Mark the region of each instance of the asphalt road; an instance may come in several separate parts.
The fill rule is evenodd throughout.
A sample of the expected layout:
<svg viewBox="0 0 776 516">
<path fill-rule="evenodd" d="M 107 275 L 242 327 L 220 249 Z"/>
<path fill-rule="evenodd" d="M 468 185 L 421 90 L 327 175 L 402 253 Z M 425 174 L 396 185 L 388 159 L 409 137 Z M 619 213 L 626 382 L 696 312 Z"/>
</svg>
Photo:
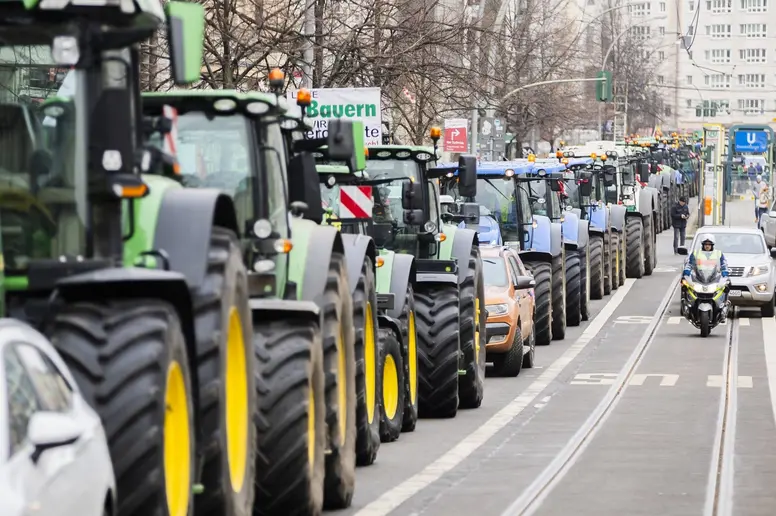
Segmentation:
<svg viewBox="0 0 776 516">
<path fill-rule="evenodd" d="M 484 405 L 479 409 L 461 411 L 455 420 L 421 420 L 415 432 L 402 435 L 398 442 L 382 445 L 376 465 L 358 469 L 356 494 L 352 508 L 341 513 L 363 516 L 394 515 L 448 515 L 507 516 L 532 513 L 545 516 L 700 515 L 773 516 L 776 512 L 776 424 L 772 392 L 776 384 L 776 320 L 760 320 L 759 311 L 741 311 L 724 326 L 718 326 L 706 340 L 679 315 L 677 284 L 683 257 L 672 255 L 670 230 L 658 236 L 658 267 L 651 276 L 632 281 L 601 301 L 593 301 L 592 319 L 578 328 L 569 328 L 566 339 L 537 349 L 537 367 L 511 379 L 487 378 Z M 729 204 L 732 224 L 752 225 L 751 200 Z"/>
</svg>

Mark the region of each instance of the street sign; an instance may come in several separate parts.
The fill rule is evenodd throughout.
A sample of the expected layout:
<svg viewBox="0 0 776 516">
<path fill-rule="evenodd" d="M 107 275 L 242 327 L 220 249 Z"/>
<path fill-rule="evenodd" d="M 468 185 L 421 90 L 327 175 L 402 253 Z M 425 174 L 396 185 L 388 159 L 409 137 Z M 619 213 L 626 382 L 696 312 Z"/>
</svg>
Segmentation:
<svg viewBox="0 0 776 516">
<path fill-rule="evenodd" d="M 498 139 L 499 138 L 503 138 L 505 128 L 501 119 L 497 118 L 496 117 L 493 121 L 494 127 L 494 137 Z"/>
<path fill-rule="evenodd" d="M 768 143 L 768 133 L 762 130 L 737 130 L 735 133 L 735 151 L 739 152 L 762 153 L 767 151 Z"/>
<path fill-rule="evenodd" d="M 468 119 L 445 119 L 444 124 L 444 136 L 443 147 L 445 152 L 465 153 L 468 149 Z"/>
</svg>

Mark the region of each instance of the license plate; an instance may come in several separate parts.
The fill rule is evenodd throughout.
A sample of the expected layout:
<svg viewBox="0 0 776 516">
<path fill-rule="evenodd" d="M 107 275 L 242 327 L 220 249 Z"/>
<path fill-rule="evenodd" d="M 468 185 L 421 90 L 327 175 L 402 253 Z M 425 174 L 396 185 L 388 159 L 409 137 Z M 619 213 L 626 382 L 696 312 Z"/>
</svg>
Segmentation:
<svg viewBox="0 0 776 516">
<path fill-rule="evenodd" d="M 732 290 L 729 292 L 729 296 L 732 297 L 741 297 L 742 294 L 741 291 L 736 290 Z"/>
</svg>

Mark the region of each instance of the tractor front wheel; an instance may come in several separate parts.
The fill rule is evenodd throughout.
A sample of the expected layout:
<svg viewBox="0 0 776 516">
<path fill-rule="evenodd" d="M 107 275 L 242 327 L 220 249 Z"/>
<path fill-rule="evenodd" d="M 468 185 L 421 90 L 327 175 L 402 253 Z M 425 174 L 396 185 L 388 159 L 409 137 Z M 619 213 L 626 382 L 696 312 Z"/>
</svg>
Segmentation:
<svg viewBox="0 0 776 516">
<path fill-rule="evenodd" d="M 484 280 L 479 248 L 474 246 L 471 251 L 468 265 L 467 274 L 460 288 L 460 306 L 461 310 L 460 327 L 460 338 L 463 362 L 464 375 L 458 379 L 460 408 L 477 408 L 481 406 L 484 394 L 484 382 L 486 369 L 485 328 L 486 323 L 485 310 Z"/>
</svg>

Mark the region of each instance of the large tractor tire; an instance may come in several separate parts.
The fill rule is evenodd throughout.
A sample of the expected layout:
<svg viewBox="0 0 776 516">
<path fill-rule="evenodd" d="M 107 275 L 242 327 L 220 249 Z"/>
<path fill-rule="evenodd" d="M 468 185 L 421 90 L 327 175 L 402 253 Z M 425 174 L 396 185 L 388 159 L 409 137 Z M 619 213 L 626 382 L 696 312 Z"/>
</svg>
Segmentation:
<svg viewBox="0 0 776 516">
<path fill-rule="evenodd" d="M 587 248 L 577 251 L 580 258 L 581 284 L 581 294 L 580 315 L 582 321 L 588 321 L 590 316 L 590 278 L 589 255 L 589 248 Z"/>
<path fill-rule="evenodd" d="M 611 289 L 610 293 L 618 289 L 619 287 L 619 271 L 621 251 L 620 253 L 621 245 L 621 234 L 613 232 L 611 235 L 611 252 L 610 256 L 611 260 Z"/>
<path fill-rule="evenodd" d="M 589 243 L 590 271 L 590 299 L 597 300 L 603 299 L 604 295 L 604 280 L 605 276 L 604 257 L 604 241 L 602 236 L 591 236 Z"/>
<path fill-rule="evenodd" d="M 566 316 L 565 260 L 562 254 L 560 256 L 553 258 L 552 265 L 552 336 L 553 340 L 563 340 L 565 337 L 567 323 Z"/>
<path fill-rule="evenodd" d="M 381 351 L 379 364 L 382 383 L 382 416 L 380 424 L 380 436 L 383 442 L 392 442 L 397 440 L 400 436 L 402 428 L 405 390 L 404 369 L 402 365 L 402 356 L 400 344 L 394 332 L 389 329 L 380 329 L 380 347 Z"/>
<path fill-rule="evenodd" d="M 651 275 L 655 267 L 656 257 L 656 245 L 654 231 L 654 226 L 652 223 L 653 218 L 648 216 L 645 220 L 644 231 L 645 258 L 644 261 L 644 275 L 647 276 Z"/>
<path fill-rule="evenodd" d="M 464 373 L 458 380 L 460 408 L 477 408 L 481 406 L 484 394 L 484 383 L 486 371 L 486 330 L 485 291 L 482 264 L 479 247 L 473 247 L 470 253 L 466 276 L 460 287 L 460 342 L 463 360 L 462 368 Z"/>
<path fill-rule="evenodd" d="M 580 326 L 582 317 L 582 274 L 580 261 L 579 250 L 567 251 L 565 263 L 566 283 L 565 281 L 566 295 L 566 322 L 568 326 Z"/>
<path fill-rule="evenodd" d="M 320 329 L 318 323 L 302 319 L 289 319 L 257 323 L 254 330 L 253 349 L 258 360 L 257 399 L 258 452 L 256 456 L 256 502 L 253 514 L 257 516 L 285 514 L 320 514 L 323 506 L 323 491 L 325 471 L 325 453 L 327 445 L 325 375 Z"/>
<path fill-rule="evenodd" d="M 613 275 L 614 272 L 612 268 L 613 259 L 612 257 L 613 253 L 616 253 L 616 249 L 614 246 L 614 241 L 615 233 L 612 231 L 606 233 L 604 239 L 604 295 L 610 295 L 611 293 L 614 280 Z"/>
<path fill-rule="evenodd" d="M 192 490 L 196 481 L 195 430 L 192 367 L 193 357 L 188 356 L 180 321 L 172 305 L 152 299 L 137 299 L 130 301 L 111 301 L 98 304 L 82 303 L 64 306 L 57 314 L 48 332 L 52 343 L 70 369 L 85 399 L 100 415 L 105 431 L 116 478 L 118 506 L 116 513 L 129 516 L 147 516 L 151 514 L 192 514 L 193 500 Z"/>
<path fill-rule="evenodd" d="M 637 217 L 628 217 L 626 224 L 627 251 L 626 262 L 626 269 L 627 277 L 632 278 L 641 278 L 644 274 L 644 258 L 645 254 L 643 233 L 644 231 L 642 219 Z"/>
<path fill-rule="evenodd" d="M 536 285 L 534 290 L 535 300 L 535 309 L 534 326 L 536 345 L 549 345 L 553 339 L 552 321 L 552 267 L 551 263 L 545 262 L 531 262 L 527 261 L 523 263 L 532 273 L 534 277 Z"/>
<path fill-rule="evenodd" d="M 626 266 L 627 244 L 626 240 L 628 236 L 620 232 L 618 235 L 619 242 L 618 251 L 619 256 L 618 275 L 618 282 L 619 286 L 624 285 L 626 278 Z"/>
<path fill-rule="evenodd" d="M 405 296 L 404 307 L 400 315 L 399 320 L 402 333 L 404 373 L 405 382 L 404 391 L 405 389 L 402 432 L 411 432 L 415 429 L 418 417 L 418 356 L 414 293 L 412 285 L 408 285 Z"/>
<path fill-rule="evenodd" d="M 529 336 L 527 341 L 524 341 L 524 348 L 527 347 L 528 349 L 526 352 L 524 349 L 522 368 L 526 369 L 533 368 L 535 364 L 535 350 L 536 344 L 534 327 L 534 323 L 532 321 L 531 326 L 531 332 Z"/>
<path fill-rule="evenodd" d="M 524 349 L 523 338 L 518 324 L 515 329 L 512 345 L 506 353 L 493 355 L 493 370 L 495 375 L 501 377 L 517 377 L 522 369 L 524 358 Z"/>
<path fill-rule="evenodd" d="M 378 366 L 380 340 L 378 338 L 377 301 L 374 271 L 371 258 L 365 257 L 358 283 L 353 294 L 353 301 L 356 345 L 356 389 L 357 407 L 356 418 L 357 426 L 356 463 L 360 466 L 372 465 L 376 459 L 380 445 L 380 387 L 382 383 Z"/>
<path fill-rule="evenodd" d="M 418 381 L 419 413 L 420 417 L 452 418 L 456 416 L 459 402 L 458 391 L 460 342 L 459 323 L 459 290 L 457 285 L 417 285 L 415 292 L 415 303 L 418 344 Z"/>
<path fill-rule="evenodd" d="M 329 446 L 326 453 L 324 491 L 324 509 L 342 509 L 350 506 L 355 487 L 356 437 L 356 361 L 352 298 L 348 284 L 344 257 L 340 254 L 335 254 L 331 257 L 323 299 L 323 337 L 324 365 L 326 373 L 326 415 Z"/>
<path fill-rule="evenodd" d="M 197 498 L 195 509 L 197 515 L 244 513 L 253 507 L 254 490 L 256 431 L 254 420 L 256 405 L 256 360 L 250 342 L 253 332 L 247 287 L 247 275 L 236 234 L 224 228 L 213 227 L 206 275 L 202 286 L 194 292 L 193 298 L 197 347 L 197 362 L 199 385 L 199 404 L 203 458 L 201 481 L 205 490 Z"/>
</svg>

